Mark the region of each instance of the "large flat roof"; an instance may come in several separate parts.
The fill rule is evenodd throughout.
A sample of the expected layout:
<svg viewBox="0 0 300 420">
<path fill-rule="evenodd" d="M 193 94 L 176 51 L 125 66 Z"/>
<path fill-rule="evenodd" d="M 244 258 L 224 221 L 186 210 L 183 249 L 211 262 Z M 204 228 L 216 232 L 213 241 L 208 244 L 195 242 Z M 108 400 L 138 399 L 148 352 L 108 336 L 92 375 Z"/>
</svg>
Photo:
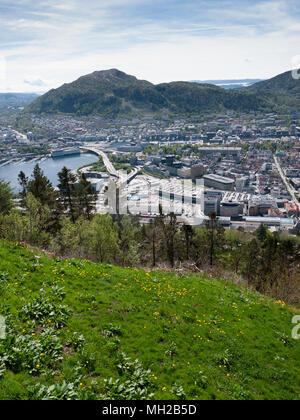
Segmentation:
<svg viewBox="0 0 300 420">
<path fill-rule="evenodd" d="M 204 178 L 205 179 L 219 182 L 224 183 L 231 184 L 235 183 L 235 181 L 229 178 L 224 177 L 219 175 L 213 174 L 209 174 L 211 175 L 205 175 Z"/>
<path fill-rule="evenodd" d="M 279 223 L 286 225 L 293 225 L 294 223 L 294 221 L 293 220 L 288 218 L 270 217 L 254 217 L 249 216 L 245 217 L 245 219 L 246 222 L 260 223 Z"/>
</svg>

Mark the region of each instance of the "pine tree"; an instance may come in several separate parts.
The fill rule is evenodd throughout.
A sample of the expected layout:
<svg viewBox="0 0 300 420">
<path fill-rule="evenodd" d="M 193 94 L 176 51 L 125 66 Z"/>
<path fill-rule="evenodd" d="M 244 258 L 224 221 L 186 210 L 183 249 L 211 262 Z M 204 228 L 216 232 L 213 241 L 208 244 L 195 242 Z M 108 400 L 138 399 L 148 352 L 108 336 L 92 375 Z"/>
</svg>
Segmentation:
<svg viewBox="0 0 300 420">
<path fill-rule="evenodd" d="M 65 167 L 63 167 L 62 171 L 58 173 L 58 177 L 60 182 L 58 186 L 59 190 L 60 190 L 61 202 L 63 208 L 70 216 L 73 223 L 75 223 L 75 211 L 76 193 L 75 184 L 77 179 L 75 175 L 70 170 Z"/>
<path fill-rule="evenodd" d="M 245 254 L 245 265 L 243 270 L 243 274 L 244 274 L 247 280 L 251 285 L 255 285 L 257 278 L 258 271 L 261 259 L 260 256 L 260 244 L 257 239 L 254 239 L 248 243 L 247 246 Z"/>
<path fill-rule="evenodd" d="M 153 267 L 155 267 L 157 263 L 157 255 L 161 240 L 161 236 L 159 234 L 160 230 L 159 225 L 159 221 L 157 217 L 155 220 L 151 220 L 149 224 L 148 225 L 144 225 L 142 226 L 141 235 L 141 241 L 147 255 L 146 257 L 148 262 L 148 255 L 151 251 L 152 259 L 152 263 Z"/>
<path fill-rule="evenodd" d="M 209 217 L 209 219 L 206 224 L 206 228 L 208 232 L 209 251 L 210 261 L 211 268 L 214 264 L 214 262 L 216 255 L 218 247 L 220 247 L 224 241 L 224 229 L 219 226 L 218 218 L 216 213 L 212 212 Z"/>
<path fill-rule="evenodd" d="M 160 216 L 158 216 L 158 224 L 161 228 L 163 233 L 165 244 L 166 249 L 169 262 L 173 269 L 175 265 L 175 237 L 178 231 L 178 224 L 176 215 L 172 212 L 167 216 L 163 215 L 162 208 L 160 205 Z"/>
<path fill-rule="evenodd" d="M 193 226 L 188 225 L 184 224 L 186 225 L 183 225 L 182 230 L 184 234 L 185 239 L 186 257 L 187 261 L 190 260 L 190 252 L 192 239 L 194 235 L 194 231 L 192 227 Z"/>
<path fill-rule="evenodd" d="M 256 235 L 260 242 L 264 242 L 267 239 L 269 230 L 268 229 L 264 224 L 261 224 L 259 228 L 256 230 L 255 235 Z"/>
<path fill-rule="evenodd" d="M 91 220 L 92 216 L 96 209 L 97 195 L 92 185 L 86 178 L 83 172 L 80 176 L 80 180 L 74 191 L 76 199 L 76 212 L 77 217 L 83 216 L 90 220 Z"/>
<path fill-rule="evenodd" d="M 25 199 L 26 199 L 28 192 L 28 178 L 23 171 L 21 171 L 18 176 L 18 181 L 22 189 L 19 195 L 22 201 L 23 204 Z"/>
<path fill-rule="evenodd" d="M 31 193 L 37 200 L 39 200 L 42 205 L 47 205 L 51 208 L 53 208 L 58 197 L 51 183 L 45 175 L 37 163 L 34 169 L 32 179 L 28 182 L 28 186 L 27 193 Z"/>
</svg>

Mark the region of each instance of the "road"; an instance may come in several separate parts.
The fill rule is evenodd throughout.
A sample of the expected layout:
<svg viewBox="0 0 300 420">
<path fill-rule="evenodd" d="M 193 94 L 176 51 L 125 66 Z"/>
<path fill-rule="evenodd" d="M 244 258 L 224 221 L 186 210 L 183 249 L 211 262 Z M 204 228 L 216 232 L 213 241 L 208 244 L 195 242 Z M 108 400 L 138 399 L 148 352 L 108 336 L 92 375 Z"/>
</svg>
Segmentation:
<svg viewBox="0 0 300 420">
<path fill-rule="evenodd" d="M 107 155 L 103 151 L 99 150 L 97 151 L 98 155 L 102 157 L 103 162 L 109 174 L 111 175 L 119 178 L 119 171 L 117 171 L 112 163 L 109 159 Z"/>
<path fill-rule="evenodd" d="M 135 168 L 130 174 L 127 174 L 121 171 L 117 171 L 107 155 L 103 150 L 101 150 L 99 146 L 95 145 L 87 145 L 83 147 L 83 149 L 91 151 L 95 153 L 99 156 L 102 157 L 103 162 L 106 168 L 108 173 L 112 176 L 119 178 L 118 185 L 128 183 L 140 172 L 141 168 L 139 167 Z"/>
<path fill-rule="evenodd" d="M 114 166 L 110 161 L 106 153 L 103 152 L 100 148 L 95 145 L 91 145 L 86 145 L 83 147 L 80 148 L 82 149 L 93 152 L 94 153 L 101 157 L 106 168 L 109 174 L 116 177 L 119 177 L 119 173 L 115 168 Z"/>
<path fill-rule="evenodd" d="M 287 189 L 291 195 L 296 204 L 300 207 L 300 205 L 299 201 L 296 196 L 296 190 L 293 189 L 286 177 L 280 165 L 277 157 L 275 156 L 274 155 L 274 159 L 276 166 L 283 181 L 286 186 Z"/>
</svg>

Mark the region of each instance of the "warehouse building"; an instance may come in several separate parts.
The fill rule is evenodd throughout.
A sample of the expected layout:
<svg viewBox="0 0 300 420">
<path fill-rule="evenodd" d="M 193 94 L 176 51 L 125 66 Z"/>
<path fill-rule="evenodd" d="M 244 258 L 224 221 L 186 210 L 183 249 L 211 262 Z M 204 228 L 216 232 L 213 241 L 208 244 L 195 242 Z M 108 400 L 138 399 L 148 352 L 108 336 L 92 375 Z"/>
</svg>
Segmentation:
<svg viewBox="0 0 300 420">
<path fill-rule="evenodd" d="M 220 176 L 218 175 L 213 174 L 211 175 L 205 175 L 204 178 L 204 186 L 208 188 L 211 188 L 224 191 L 234 191 L 235 185 L 235 181 L 229 178 Z"/>
</svg>

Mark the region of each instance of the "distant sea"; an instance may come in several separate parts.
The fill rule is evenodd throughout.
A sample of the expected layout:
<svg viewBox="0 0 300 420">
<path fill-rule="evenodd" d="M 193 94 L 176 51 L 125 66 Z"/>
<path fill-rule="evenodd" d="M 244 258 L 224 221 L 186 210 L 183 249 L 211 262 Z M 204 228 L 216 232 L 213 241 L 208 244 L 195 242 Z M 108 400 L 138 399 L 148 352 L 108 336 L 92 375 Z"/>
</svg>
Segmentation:
<svg viewBox="0 0 300 420">
<path fill-rule="evenodd" d="M 256 83 L 263 81 L 262 79 L 240 79 L 236 80 L 235 79 L 227 80 L 207 80 L 203 81 L 195 80 L 190 82 L 202 84 L 212 84 L 225 89 L 236 89 L 250 86 Z"/>
</svg>

